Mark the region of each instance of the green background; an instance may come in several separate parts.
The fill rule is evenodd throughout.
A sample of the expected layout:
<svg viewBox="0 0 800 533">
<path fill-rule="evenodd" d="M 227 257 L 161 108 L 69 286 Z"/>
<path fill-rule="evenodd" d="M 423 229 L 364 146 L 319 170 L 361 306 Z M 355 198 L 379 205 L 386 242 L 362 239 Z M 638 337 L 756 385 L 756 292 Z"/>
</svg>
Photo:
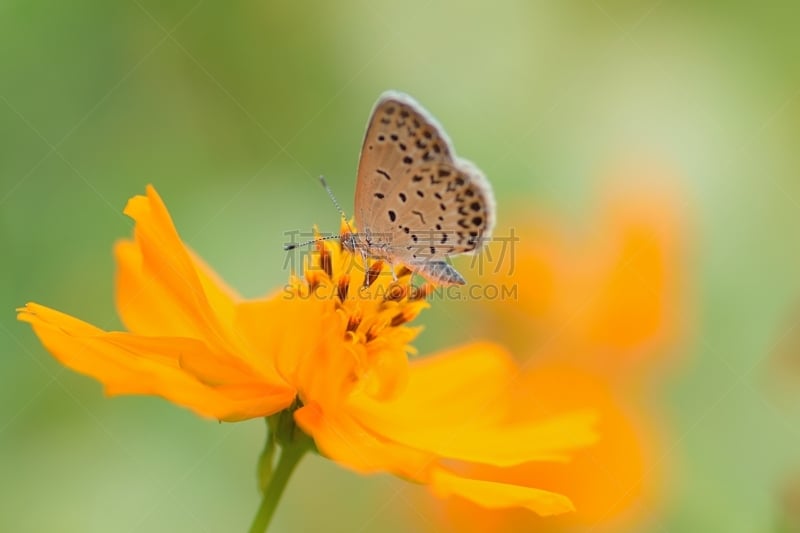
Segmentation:
<svg viewBox="0 0 800 533">
<path fill-rule="evenodd" d="M 579 229 L 596 206 L 602 170 L 620 159 L 646 154 L 667 163 L 685 194 L 692 252 L 683 265 L 691 284 L 690 337 L 680 370 L 668 376 L 658 403 L 667 431 L 664 462 L 672 471 L 664 505 L 651 513 L 649 531 L 771 532 L 784 520 L 784 486 L 800 472 L 800 372 L 774 371 L 774 357 L 797 351 L 800 286 L 800 34 L 797 2 L 587 1 L 448 2 L 194 1 L 164 3 L 147 0 L 53 2 L 0 0 L 0 251 L 0 531 L 243 531 L 258 506 L 253 467 L 265 435 L 262 421 L 218 425 L 155 398 L 104 398 L 98 384 L 61 367 L 43 350 L 28 326 L 15 321 L 13 309 L 31 300 L 46 304 L 105 328 L 120 328 L 113 304 L 111 243 L 130 234 L 132 222 L 120 213 L 127 199 L 153 183 L 166 201 L 182 237 L 245 296 L 261 295 L 284 281 L 283 232 L 311 226 L 336 229 L 339 217 L 315 179 L 324 173 L 349 213 L 362 130 L 375 97 L 388 87 L 412 93 L 445 124 L 460 153 L 479 163 L 495 187 L 501 218 L 505 204 L 527 199 Z M 360 477 L 317 457 L 306 459 L 290 484 L 274 530 L 405 531 L 433 526 L 432 509 L 417 505 L 419 489 L 388 476 Z M 455 302 L 445 302 L 420 318 L 428 328 L 417 343 L 423 353 L 468 339 Z"/>
</svg>

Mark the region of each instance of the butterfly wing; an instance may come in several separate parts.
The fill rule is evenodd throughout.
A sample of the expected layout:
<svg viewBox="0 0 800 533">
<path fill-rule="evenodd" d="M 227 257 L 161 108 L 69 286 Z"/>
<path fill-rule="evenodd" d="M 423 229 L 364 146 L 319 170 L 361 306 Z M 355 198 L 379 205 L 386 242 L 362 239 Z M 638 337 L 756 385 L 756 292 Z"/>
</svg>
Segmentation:
<svg viewBox="0 0 800 533">
<path fill-rule="evenodd" d="M 494 203 L 491 188 L 482 173 L 471 163 L 456 156 L 449 139 L 437 121 L 409 96 L 390 91 L 380 97 L 369 121 L 359 164 L 355 203 L 355 218 L 358 231 L 368 233 L 375 246 L 386 250 L 386 256 L 413 267 L 427 261 L 440 261 L 448 256 L 473 251 L 489 238 L 494 221 Z"/>
</svg>

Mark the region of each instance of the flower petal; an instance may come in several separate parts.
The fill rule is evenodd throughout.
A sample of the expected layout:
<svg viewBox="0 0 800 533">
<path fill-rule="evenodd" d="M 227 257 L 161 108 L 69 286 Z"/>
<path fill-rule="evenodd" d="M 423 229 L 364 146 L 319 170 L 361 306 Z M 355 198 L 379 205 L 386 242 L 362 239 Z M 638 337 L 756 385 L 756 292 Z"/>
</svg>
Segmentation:
<svg viewBox="0 0 800 533">
<path fill-rule="evenodd" d="M 575 509 L 570 499 L 561 494 L 539 489 L 504 483 L 490 481 L 471 479 L 459 476 L 444 468 L 439 468 L 433 471 L 431 479 L 431 487 L 434 493 L 442 497 L 456 495 L 471 501 L 483 507 L 492 509 L 521 507 L 526 508 L 542 516 L 549 516 L 574 511 Z"/>
<path fill-rule="evenodd" d="M 679 209 L 680 202 L 674 191 L 664 190 L 633 192 L 631 187 L 625 187 L 623 196 L 616 192 L 606 204 L 602 218 L 604 228 L 598 233 L 607 237 L 596 241 L 590 249 L 588 260 L 576 261 L 578 282 L 573 281 L 572 286 L 583 284 L 585 293 L 595 295 L 576 324 L 582 330 L 577 332 L 591 345 L 611 348 L 620 359 L 636 360 L 645 355 L 652 357 L 656 352 L 655 348 L 663 346 L 676 337 L 680 329 L 679 310 L 681 290 L 680 267 L 683 254 L 680 236 L 684 234 Z M 575 300 L 583 296 L 575 293 Z"/>
<path fill-rule="evenodd" d="M 162 335 L 206 338 L 215 343 L 223 343 L 234 337 L 230 329 L 237 295 L 222 283 L 216 275 L 186 247 L 179 237 L 163 202 L 153 187 L 147 186 L 147 196 L 136 196 L 129 201 L 124 212 L 135 220 L 134 239 L 118 242 L 115 251 L 118 267 L 116 282 L 118 311 L 127 328 L 132 332 L 147 335 Z"/>
<path fill-rule="evenodd" d="M 574 518 L 584 523 L 606 520 L 631 507 L 634 502 L 646 496 L 655 486 L 654 478 L 658 477 L 658 472 L 646 472 L 647 456 L 653 452 L 649 437 L 654 431 L 638 424 L 623 410 L 605 377 L 565 366 L 552 364 L 531 370 L 524 378 L 525 385 L 516 403 L 520 409 L 518 416 L 524 416 L 524 405 L 534 402 L 550 410 L 559 411 L 591 406 L 599 413 L 598 431 L 602 437 L 595 446 L 577 452 L 571 462 L 559 465 L 537 464 L 525 465 L 518 470 L 516 479 L 537 479 L 537 485 L 569 495 L 575 503 L 578 511 Z M 646 477 L 648 484 L 642 483 Z"/>
<path fill-rule="evenodd" d="M 247 340 L 235 328 L 235 319 L 240 298 L 193 252 L 180 239 L 165 206 L 155 190 L 148 185 L 147 196 L 135 196 L 128 203 L 124 212 L 135 220 L 134 240 L 118 242 L 115 249 L 118 266 L 116 284 L 117 307 L 122 320 L 132 332 L 152 336 L 188 337 L 202 340 L 220 354 L 233 354 L 222 359 L 216 369 L 222 370 L 221 366 L 236 366 L 242 360 L 269 381 L 280 381 L 269 357 L 248 348 Z"/>
<path fill-rule="evenodd" d="M 295 420 L 303 431 L 312 436 L 320 452 L 327 457 L 360 473 L 390 472 L 417 481 L 427 480 L 429 470 L 435 465 L 436 457 L 426 453 L 382 439 L 362 426 L 352 418 L 341 412 L 326 413 L 318 404 L 313 403 L 302 407 L 294 413 Z"/>
<path fill-rule="evenodd" d="M 510 511 L 499 512 L 487 510 L 481 501 L 448 500 L 445 504 L 447 518 L 454 530 L 466 532 L 499 531 L 570 531 L 577 527 L 612 522 L 612 530 L 627 530 L 620 524 L 634 518 L 634 503 L 648 501 L 637 507 L 650 509 L 649 500 L 654 500 L 654 490 L 659 472 L 646 471 L 645 465 L 654 463 L 645 459 L 651 452 L 646 433 L 621 408 L 604 376 L 561 365 L 548 365 L 527 371 L 517 392 L 514 417 L 526 418 L 532 404 L 553 412 L 592 407 L 598 414 L 597 432 L 602 436 L 594 446 L 575 452 L 568 463 L 532 462 L 507 468 L 500 468 L 483 465 L 459 465 L 458 473 L 462 476 L 524 486 L 531 485 L 569 497 L 577 512 L 546 521 L 530 514 Z"/>
<path fill-rule="evenodd" d="M 484 282 L 507 289 L 514 297 L 492 299 L 483 306 L 484 314 L 473 327 L 485 327 L 496 339 L 498 334 L 514 353 L 525 354 L 544 349 L 545 353 L 535 353 L 536 358 L 569 359 L 604 370 L 618 379 L 626 371 L 635 371 L 659 356 L 676 352 L 663 349 L 678 340 L 684 328 L 682 306 L 685 300 L 683 282 L 686 228 L 679 195 L 671 186 L 638 188 L 631 183 L 641 183 L 647 176 L 660 170 L 646 167 L 634 167 L 629 171 L 632 178 L 613 185 L 591 223 L 592 231 L 577 238 L 575 233 L 565 233 L 557 221 L 532 218 L 527 211 L 518 213 L 518 245 L 498 239 L 490 245 L 491 256 L 497 259 L 493 269 L 485 268 Z M 506 230 L 509 235 L 517 236 L 513 227 Z M 670 178 L 662 183 L 675 183 Z"/>
<path fill-rule="evenodd" d="M 395 428 L 414 432 L 421 426 L 435 426 L 441 424 L 462 425 L 466 423 L 483 423 L 502 420 L 509 408 L 507 391 L 517 376 L 516 365 L 503 349 L 491 343 L 475 343 L 415 360 L 411 363 L 409 379 L 404 393 L 390 402 L 379 402 L 367 397 L 360 396 L 353 398 L 353 406 L 360 414 L 360 418 L 365 421 L 375 417 L 391 419 Z"/>
<path fill-rule="evenodd" d="M 103 383 L 108 394 L 155 394 L 186 407 L 201 415 L 229 421 L 268 415 L 287 407 L 294 399 L 294 390 L 283 384 L 256 380 L 253 373 L 227 366 L 224 373 L 213 372 L 215 383 L 211 383 L 194 369 L 185 367 L 182 360 L 189 356 L 197 367 L 203 361 L 214 363 L 221 357 L 202 342 L 195 339 L 175 337 L 147 337 L 126 333 L 109 333 L 57 311 L 31 303 L 19 311 L 18 319 L 30 323 L 43 344 L 60 362 L 76 371 L 91 376 Z"/>
<path fill-rule="evenodd" d="M 312 398 L 323 404 L 333 405 L 341 403 L 347 391 L 353 387 L 354 358 L 346 352 L 349 348 L 345 341 L 340 317 L 330 302 L 314 298 L 302 300 L 291 295 L 277 294 L 265 300 L 245 302 L 237 306 L 236 327 L 250 344 L 250 351 L 257 353 L 287 382 L 295 385 L 302 400 Z"/>
<path fill-rule="evenodd" d="M 393 401 L 381 402 L 362 396 L 354 396 L 352 403 L 357 418 L 366 428 L 388 440 L 450 459 L 504 466 L 539 460 L 566 461 L 573 450 L 592 445 L 596 440 L 594 413 L 586 410 L 543 412 L 532 409 L 527 419 L 508 421 L 510 391 L 520 384 L 520 372 L 504 350 L 489 343 L 476 343 L 413 363 L 406 391 Z"/>
</svg>

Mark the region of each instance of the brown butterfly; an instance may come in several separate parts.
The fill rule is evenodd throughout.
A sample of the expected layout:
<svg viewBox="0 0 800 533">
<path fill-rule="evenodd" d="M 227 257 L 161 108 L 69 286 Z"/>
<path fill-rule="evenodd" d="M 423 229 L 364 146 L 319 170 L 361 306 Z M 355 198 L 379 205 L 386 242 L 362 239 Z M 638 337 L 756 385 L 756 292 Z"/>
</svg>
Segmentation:
<svg viewBox="0 0 800 533">
<path fill-rule="evenodd" d="M 432 282 L 444 285 L 465 284 L 465 280 L 446 260 L 449 256 L 473 252 L 489 239 L 495 219 L 495 206 L 491 186 L 480 170 L 471 162 L 457 157 L 450 140 L 439 123 L 411 97 L 400 92 L 388 91 L 380 96 L 369 119 L 359 161 L 356 186 L 354 219 L 358 233 L 343 241 L 346 248 L 367 257 L 384 260 L 393 265 L 402 264 Z"/>
</svg>

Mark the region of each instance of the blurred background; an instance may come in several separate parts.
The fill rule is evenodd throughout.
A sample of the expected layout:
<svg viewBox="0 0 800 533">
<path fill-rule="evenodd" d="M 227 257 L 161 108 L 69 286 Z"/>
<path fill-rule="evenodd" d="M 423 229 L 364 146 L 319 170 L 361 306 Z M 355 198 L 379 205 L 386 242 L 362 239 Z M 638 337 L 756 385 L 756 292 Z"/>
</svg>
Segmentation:
<svg viewBox="0 0 800 533">
<path fill-rule="evenodd" d="M 445 125 L 459 153 L 476 162 L 489 177 L 498 199 L 499 228 L 555 228 L 575 261 L 614 230 L 615 205 L 638 205 L 643 194 L 668 224 L 661 262 L 659 331 L 636 353 L 653 364 L 604 372 L 628 410 L 652 430 L 641 476 L 653 494 L 631 505 L 632 522 L 583 524 L 575 530 L 776 532 L 800 531 L 800 474 L 800 200 L 800 7 L 794 2 L 715 2 L 610 0 L 529 2 L 338 2 L 78 1 L 64 3 L 3 0 L 0 8 L 0 338 L 0 531 L 243 531 L 258 506 L 254 467 L 265 437 L 263 421 L 219 425 L 155 398 L 104 398 L 100 384 L 62 368 L 43 349 L 27 325 L 15 322 L 14 307 L 36 300 L 109 330 L 121 327 L 114 308 L 112 243 L 130 235 L 132 224 L 121 212 L 127 200 L 152 182 L 164 199 L 183 238 L 246 297 L 260 296 L 285 282 L 287 274 L 282 246 L 286 230 L 338 229 L 338 214 L 316 180 L 323 173 L 349 214 L 365 121 L 378 94 L 391 88 L 411 93 Z M 285 494 L 274 531 L 457 531 L 451 509 L 392 476 L 360 477 L 316 456 L 304 460 Z M 418 320 L 426 328 L 415 344 L 423 354 L 477 337 L 519 344 L 486 321 L 503 314 L 481 302 L 438 301 Z M 475 280 L 467 259 L 458 261 L 463 274 Z M 607 348 L 618 340 L 594 337 L 592 342 Z M 625 320 L 607 326 L 625 333 Z"/>
</svg>

